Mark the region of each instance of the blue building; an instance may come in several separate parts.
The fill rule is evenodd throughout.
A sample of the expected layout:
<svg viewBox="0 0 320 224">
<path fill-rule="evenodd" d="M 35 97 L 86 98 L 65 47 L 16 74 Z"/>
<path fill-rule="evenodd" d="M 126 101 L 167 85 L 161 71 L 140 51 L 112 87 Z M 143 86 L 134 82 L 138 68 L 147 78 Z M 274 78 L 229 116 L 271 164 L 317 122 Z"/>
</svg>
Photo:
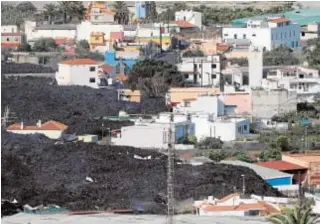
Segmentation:
<svg viewBox="0 0 320 224">
<path fill-rule="evenodd" d="M 264 167 L 254 164 L 244 162 L 237 160 L 235 161 L 221 161 L 221 163 L 238 166 L 243 166 L 253 170 L 256 174 L 260 176 L 266 183 L 274 187 L 278 186 L 291 185 L 292 185 L 292 180 L 293 176 L 292 174 L 288 174 L 274 169 Z M 245 176 L 246 174 L 244 172 L 244 182 L 245 180 Z M 251 183 L 249 184 L 253 184 L 255 183 Z"/>
<path fill-rule="evenodd" d="M 139 19 L 145 19 L 147 17 L 150 10 L 150 3 L 144 1 L 140 1 L 135 3 L 135 17 Z"/>
<path fill-rule="evenodd" d="M 105 54 L 105 64 L 107 64 L 116 67 L 120 62 L 120 61 L 125 64 L 131 69 L 133 65 L 137 62 L 138 62 L 139 59 L 130 59 L 120 58 L 122 59 L 116 58 L 116 52 L 114 51 L 107 51 Z"/>
</svg>

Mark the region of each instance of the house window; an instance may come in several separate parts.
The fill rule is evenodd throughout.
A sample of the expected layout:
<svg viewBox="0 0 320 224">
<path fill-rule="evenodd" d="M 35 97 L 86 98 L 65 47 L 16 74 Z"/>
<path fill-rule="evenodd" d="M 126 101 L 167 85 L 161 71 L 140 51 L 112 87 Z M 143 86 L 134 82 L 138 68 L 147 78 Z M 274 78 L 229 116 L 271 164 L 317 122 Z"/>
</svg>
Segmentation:
<svg viewBox="0 0 320 224">
<path fill-rule="evenodd" d="M 95 37 L 95 40 L 98 41 L 99 39 L 99 37 Z"/>
<path fill-rule="evenodd" d="M 184 106 L 186 107 L 190 107 L 191 105 L 192 104 L 188 101 L 185 101 L 184 105 L 185 104 Z"/>
<path fill-rule="evenodd" d="M 294 48 L 294 41 L 291 42 L 291 47 Z"/>
<path fill-rule="evenodd" d="M 273 40 L 274 36 L 273 38 L 273 34 L 272 33 L 271 39 Z"/>
<path fill-rule="evenodd" d="M 256 37 L 256 34 L 252 34 L 252 37 Z"/>
<path fill-rule="evenodd" d="M 286 38 L 286 31 L 284 34 L 284 38 Z"/>
<path fill-rule="evenodd" d="M 281 32 L 281 40 L 283 36 L 283 35 Z"/>
<path fill-rule="evenodd" d="M 304 75 L 303 74 L 299 74 L 299 78 L 302 79 L 304 78 Z"/>
<path fill-rule="evenodd" d="M 291 37 L 291 29 L 289 32 L 289 37 Z"/>
<path fill-rule="evenodd" d="M 243 34 L 243 39 L 246 39 L 246 34 Z"/>
<path fill-rule="evenodd" d="M 90 67 L 90 72 L 94 72 L 96 68 L 94 67 Z"/>
<path fill-rule="evenodd" d="M 305 36 L 305 32 L 302 32 L 302 36 L 304 37 Z"/>
<path fill-rule="evenodd" d="M 185 79 L 188 79 L 190 77 L 188 76 L 190 75 L 186 74 L 184 75 Z"/>
<path fill-rule="evenodd" d="M 199 68 L 202 68 L 202 64 L 199 64 Z"/>
<path fill-rule="evenodd" d="M 296 43 L 296 47 L 300 46 L 299 45 L 297 40 Z"/>
<path fill-rule="evenodd" d="M 218 66 L 215 64 L 211 64 L 211 68 L 214 69 Z"/>
<path fill-rule="evenodd" d="M 237 39 L 237 34 L 234 34 L 234 39 Z"/>
<path fill-rule="evenodd" d="M 211 79 L 216 79 L 216 75 L 214 74 L 212 74 L 211 77 Z"/>
<path fill-rule="evenodd" d="M 225 34 L 223 35 L 227 37 L 228 35 L 229 34 Z"/>
<path fill-rule="evenodd" d="M 91 83 L 95 83 L 95 78 L 90 78 L 89 81 Z"/>
<path fill-rule="evenodd" d="M 238 129 L 238 133 L 242 133 L 241 128 L 241 126 L 239 126 Z"/>
<path fill-rule="evenodd" d="M 8 37 L 7 39 L 8 43 L 10 40 Z"/>
<path fill-rule="evenodd" d="M 193 66 L 195 71 L 197 68 L 197 64 L 194 64 Z"/>
<path fill-rule="evenodd" d="M 247 125 L 244 125 L 243 127 L 244 131 L 247 131 L 247 127 L 248 129 Z"/>
<path fill-rule="evenodd" d="M 295 29 L 293 32 L 293 36 L 295 36 Z"/>
</svg>

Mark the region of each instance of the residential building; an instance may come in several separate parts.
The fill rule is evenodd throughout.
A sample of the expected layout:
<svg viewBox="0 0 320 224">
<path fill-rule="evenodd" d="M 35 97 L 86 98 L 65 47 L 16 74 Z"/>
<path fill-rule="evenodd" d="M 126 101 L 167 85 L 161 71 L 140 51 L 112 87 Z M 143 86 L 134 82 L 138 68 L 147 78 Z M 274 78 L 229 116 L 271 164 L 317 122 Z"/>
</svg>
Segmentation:
<svg viewBox="0 0 320 224">
<path fill-rule="evenodd" d="M 291 174 L 284 173 L 277 170 L 264 167 L 254 164 L 244 162 L 237 160 L 233 161 L 225 160 L 220 163 L 227 164 L 237 166 L 243 166 L 253 170 L 253 171 L 263 179 L 265 180 L 265 182 L 272 186 L 292 185 L 292 181 L 293 175 Z M 252 183 L 247 183 L 250 184 Z"/>
<path fill-rule="evenodd" d="M 36 126 L 28 126 L 23 123 L 23 122 L 10 125 L 7 129 L 8 132 L 11 132 L 17 134 L 42 134 L 52 139 L 59 139 L 67 128 L 69 127 L 59 122 L 51 120 L 46 122 L 42 124 L 41 120 L 39 120 Z"/>
<path fill-rule="evenodd" d="M 110 38 L 110 33 L 112 32 L 116 32 L 123 31 L 123 25 L 117 24 L 106 24 L 94 23 L 90 21 L 82 21 L 81 23 L 77 25 L 76 29 L 77 31 L 77 35 L 76 37 L 77 41 L 83 40 L 87 40 L 89 42 L 91 35 L 92 32 L 103 32 L 104 34 L 104 38 L 105 40 L 109 40 Z"/>
<path fill-rule="evenodd" d="M 19 31 L 18 26 L 16 25 L 1 25 L 1 31 L 2 35 L 4 33 L 18 33 Z"/>
<path fill-rule="evenodd" d="M 187 81 L 194 84 L 202 87 L 203 86 L 208 86 L 213 87 L 218 85 L 220 80 L 221 64 L 221 60 L 219 55 L 211 55 L 213 56 L 202 57 L 186 58 L 182 58 L 182 59 L 181 63 L 177 64 L 178 70 L 183 73 Z"/>
<path fill-rule="evenodd" d="M 307 172 L 307 168 L 302 166 L 301 166 L 291 163 L 279 160 L 275 161 L 259 162 L 255 164 L 257 165 L 268 168 L 278 170 L 285 173 L 292 174 L 293 176 L 293 184 L 299 184 L 305 181 L 306 176 Z"/>
<path fill-rule="evenodd" d="M 112 137 L 111 140 L 112 144 L 116 145 L 120 145 L 136 147 L 147 148 L 163 149 L 167 149 L 168 145 L 168 131 L 170 127 L 170 114 L 162 113 L 152 122 L 149 121 L 137 120 L 134 126 L 123 127 L 118 131 L 113 131 L 111 132 L 116 133 L 116 137 Z M 176 115 L 173 122 L 174 126 L 174 133 L 176 144 L 178 140 L 189 135 L 194 135 L 194 124 L 188 119 L 187 115 Z"/>
<path fill-rule="evenodd" d="M 262 47 L 266 50 L 271 50 L 281 45 L 285 45 L 292 48 L 300 48 L 300 28 L 299 24 L 293 24 L 289 19 L 285 18 L 277 18 L 257 20 L 248 20 L 246 26 L 247 27 L 241 27 L 223 28 L 222 35 L 224 43 L 225 42 L 230 39 L 248 39 L 253 46 Z"/>
<path fill-rule="evenodd" d="M 58 60 L 57 57 L 60 53 L 58 52 L 11 52 L 12 61 L 15 63 L 25 63 L 36 64 L 44 66 L 49 66 L 53 68 L 53 69 L 57 69 Z"/>
<path fill-rule="evenodd" d="M 267 79 L 263 79 L 263 83 L 262 87 L 268 89 L 272 89 L 283 88 L 289 91 L 297 93 L 298 101 L 304 102 L 306 101 L 313 102 L 314 98 L 320 91 L 320 80 L 319 71 L 315 69 L 306 68 L 299 66 L 290 66 L 292 67 L 287 67 L 276 70 L 276 72 L 270 72 L 266 78 Z"/>
<path fill-rule="evenodd" d="M 191 10 L 183 10 L 175 12 L 175 21 L 185 21 L 189 23 L 194 25 L 195 26 L 200 29 L 202 29 L 202 13 Z"/>
<path fill-rule="evenodd" d="M 209 196 L 207 200 L 201 201 L 195 201 L 194 206 L 196 210 L 196 215 L 217 216 L 260 216 L 269 215 L 273 214 L 280 213 L 280 209 L 277 205 L 269 203 L 265 201 L 252 198 L 247 199 L 241 198 L 239 193 L 235 193 L 225 196 L 224 198 L 218 199 L 214 198 L 213 196 Z"/>
<path fill-rule="evenodd" d="M 190 33 L 199 32 L 199 28 L 195 25 L 189 22 L 181 20 L 182 21 L 173 21 L 169 23 L 169 29 L 171 32 L 173 31 L 177 33 Z"/>
<path fill-rule="evenodd" d="M 114 23 L 114 19 L 115 13 L 110 9 L 106 6 L 105 2 L 90 2 L 87 9 L 86 16 L 86 20 L 88 20 L 92 22 L 93 23 Z"/>
<path fill-rule="evenodd" d="M 107 51 L 105 54 L 105 63 L 114 67 L 118 66 L 121 63 L 123 63 L 130 68 L 132 68 L 132 67 L 139 59 L 135 53 L 134 56 L 136 57 L 130 57 L 133 54 L 128 54 L 129 57 L 128 57 L 127 59 L 125 54 L 120 54 L 122 57 L 117 56 L 117 53 L 119 52 L 113 51 Z"/>
<path fill-rule="evenodd" d="M 151 5 L 150 2 L 146 1 L 137 1 L 139 2 L 135 2 L 135 17 L 138 19 L 145 19 L 147 18 L 149 14 L 151 9 Z"/>
<path fill-rule="evenodd" d="M 19 32 L 10 33 L 6 32 L 7 33 L 1 33 L 1 47 L 8 48 L 16 48 L 20 46 L 22 42 L 23 36 L 23 34 Z"/>
<path fill-rule="evenodd" d="M 77 137 L 78 141 L 81 141 L 87 143 L 98 143 L 98 135 L 78 135 Z"/>
<path fill-rule="evenodd" d="M 320 154 L 318 153 L 308 153 L 304 154 L 283 154 L 282 157 L 282 161 L 288 162 L 300 166 L 305 167 L 308 169 L 307 174 L 306 182 L 305 182 L 307 186 L 319 186 L 320 184 Z"/>
<path fill-rule="evenodd" d="M 72 24 L 59 24 L 51 25 L 37 26 L 36 22 L 30 21 L 26 21 L 25 24 L 25 33 L 27 41 L 32 44 L 33 43 L 39 39 L 42 38 L 63 39 L 63 38 L 75 40 L 77 33 L 76 25 Z"/>
<path fill-rule="evenodd" d="M 88 86 L 94 88 L 99 88 L 106 85 L 107 81 L 106 82 L 106 77 L 103 71 L 99 67 L 100 63 L 91 59 L 72 59 L 63 61 L 58 64 L 59 68 L 56 74 L 56 80 L 59 85 L 73 85 Z"/>
<path fill-rule="evenodd" d="M 305 26 L 301 28 L 301 33 L 300 38 L 303 42 L 303 40 L 307 40 L 316 38 L 320 38 L 320 21 L 312 23 L 311 23 L 306 26 Z"/>
<path fill-rule="evenodd" d="M 251 95 L 252 105 L 252 116 L 257 118 L 266 119 L 270 119 L 275 115 L 279 115 L 297 110 L 297 92 L 291 92 L 285 89 L 263 90 L 265 89 L 252 89 Z"/>
</svg>

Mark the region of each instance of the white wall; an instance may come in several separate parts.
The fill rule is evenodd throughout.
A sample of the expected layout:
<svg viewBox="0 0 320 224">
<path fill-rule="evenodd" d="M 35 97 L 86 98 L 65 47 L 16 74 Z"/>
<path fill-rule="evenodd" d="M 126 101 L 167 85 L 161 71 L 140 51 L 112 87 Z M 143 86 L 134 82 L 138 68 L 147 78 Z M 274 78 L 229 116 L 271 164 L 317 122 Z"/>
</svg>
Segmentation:
<svg viewBox="0 0 320 224">
<path fill-rule="evenodd" d="M 93 32 L 101 32 L 105 33 L 105 39 L 108 40 L 110 39 L 110 32 L 118 32 L 123 31 L 123 27 L 122 25 L 114 24 L 93 24 L 89 21 L 83 21 L 81 24 L 77 25 L 77 41 L 84 40 L 90 41 L 90 33 Z"/>
<path fill-rule="evenodd" d="M 200 28 L 202 27 L 202 13 L 193 11 L 191 10 L 187 10 L 183 11 L 184 10 L 176 12 L 175 13 L 175 21 L 184 20 Z"/>
<path fill-rule="evenodd" d="M 251 45 L 249 49 L 248 61 L 249 65 L 249 86 L 252 87 L 259 87 L 262 85 L 263 71 L 263 51 L 262 47 L 258 47 Z"/>
<path fill-rule="evenodd" d="M 64 131 L 56 130 L 8 130 L 6 131 L 11 132 L 17 134 L 42 134 L 48 137 L 49 138 L 54 139 L 56 139 L 60 138 L 63 132 Z"/>
<path fill-rule="evenodd" d="M 1 33 L 14 33 L 18 32 L 18 27 L 15 25 L 2 25 L 1 28 Z"/>
<path fill-rule="evenodd" d="M 98 65 L 75 65 L 71 66 L 69 65 L 59 64 L 59 70 L 56 74 L 56 78 L 58 85 L 73 85 L 88 86 L 94 88 L 98 88 L 99 86 L 98 85 L 100 82 L 98 75 Z M 95 78 L 95 82 L 91 83 L 90 82 L 90 78 Z M 90 71 L 90 67 L 95 67 L 95 71 Z"/>
</svg>

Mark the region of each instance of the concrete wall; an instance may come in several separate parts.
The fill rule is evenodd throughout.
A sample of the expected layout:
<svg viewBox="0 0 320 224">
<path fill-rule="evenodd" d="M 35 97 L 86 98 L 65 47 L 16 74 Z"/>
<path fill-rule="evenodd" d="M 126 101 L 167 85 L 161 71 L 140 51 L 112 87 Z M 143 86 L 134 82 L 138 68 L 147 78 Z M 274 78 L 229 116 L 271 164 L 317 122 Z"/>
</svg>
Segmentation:
<svg viewBox="0 0 320 224">
<path fill-rule="evenodd" d="M 23 135 L 30 134 L 42 134 L 48 137 L 49 138 L 53 139 L 57 139 L 60 138 L 63 132 L 64 131 L 57 130 L 59 131 L 53 130 L 8 130 L 6 131 L 11 132 L 17 134 L 25 134 Z"/>
<path fill-rule="evenodd" d="M 22 41 L 22 36 L 1 36 L 1 43 L 21 43 Z"/>
<path fill-rule="evenodd" d="M 200 28 L 202 27 L 202 13 L 193 11 L 191 10 L 187 10 L 183 11 L 179 11 L 175 12 L 175 19 L 176 21 L 180 20 L 184 20 Z"/>
<path fill-rule="evenodd" d="M 252 45 L 249 49 L 248 61 L 249 65 L 249 86 L 252 87 L 261 87 L 263 75 L 263 51 L 262 47 L 257 47 Z"/>
<path fill-rule="evenodd" d="M 17 25 L 2 25 L 1 28 L 1 33 L 14 33 L 18 32 L 18 28 Z"/>
<path fill-rule="evenodd" d="M 294 92 L 290 92 L 284 89 L 280 90 L 273 90 L 269 91 L 263 90 L 252 90 L 252 114 L 254 117 L 269 118 L 270 118 L 275 115 L 286 113 L 291 111 L 295 111 L 297 106 L 297 94 Z"/>
</svg>

